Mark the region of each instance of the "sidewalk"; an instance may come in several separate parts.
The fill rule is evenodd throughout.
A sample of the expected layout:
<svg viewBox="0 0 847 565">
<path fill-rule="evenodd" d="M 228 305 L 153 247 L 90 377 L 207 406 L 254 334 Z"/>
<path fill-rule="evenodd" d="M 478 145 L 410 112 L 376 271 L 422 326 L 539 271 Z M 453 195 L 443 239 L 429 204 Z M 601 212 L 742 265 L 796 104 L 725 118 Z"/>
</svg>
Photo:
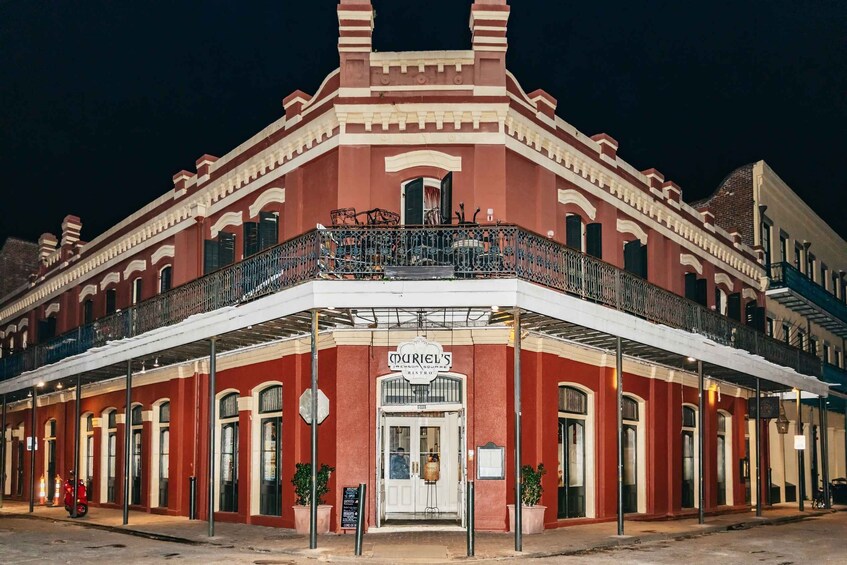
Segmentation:
<svg viewBox="0 0 847 565">
<path fill-rule="evenodd" d="M 509 533 L 476 533 L 475 558 L 466 557 L 466 532 L 428 530 L 376 533 L 369 533 L 364 536 L 362 559 L 354 556 L 355 535 L 319 535 L 317 550 L 308 550 L 308 536 L 298 535 L 291 530 L 250 525 L 216 522 L 214 538 L 208 537 L 208 523 L 204 521 L 191 521 L 183 517 L 164 516 L 134 511 L 130 512 L 128 526 L 122 526 L 122 510 L 91 508 L 86 518 L 71 520 L 62 507 L 36 506 L 34 513 L 29 515 L 27 503 L 5 501 L 0 515 L 73 522 L 78 525 L 169 541 L 214 547 L 233 547 L 262 554 L 273 554 L 335 562 L 346 562 L 368 560 L 387 562 L 432 563 L 525 557 L 529 558 L 581 554 L 618 546 L 699 536 L 721 531 L 796 521 L 831 512 L 827 510 L 810 510 L 800 513 L 795 505 L 777 505 L 764 511 L 761 519 L 752 512 L 707 516 L 705 525 L 699 525 L 696 518 L 666 521 L 646 521 L 629 520 L 625 522 L 625 536 L 616 536 L 616 522 L 574 526 L 547 531 L 539 535 L 523 536 L 523 552 L 514 552 L 514 535 Z M 847 509 L 839 506 L 833 511 Z"/>
</svg>

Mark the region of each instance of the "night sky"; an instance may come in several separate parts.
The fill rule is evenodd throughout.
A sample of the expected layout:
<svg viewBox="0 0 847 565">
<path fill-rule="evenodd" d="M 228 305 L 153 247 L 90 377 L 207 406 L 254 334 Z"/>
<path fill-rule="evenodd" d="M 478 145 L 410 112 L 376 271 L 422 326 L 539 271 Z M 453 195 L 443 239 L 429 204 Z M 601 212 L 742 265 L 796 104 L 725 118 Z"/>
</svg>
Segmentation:
<svg viewBox="0 0 847 565">
<path fill-rule="evenodd" d="M 0 242 L 10 235 L 35 241 L 42 232 L 61 233 L 61 218 L 70 213 L 82 217 L 82 240 L 90 240 L 172 187 L 172 175 L 182 168 L 193 170 L 195 159 L 205 153 L 221 156 L 283 114 L 281 99 L 298 88 L 313 94 L 325 76 L 338 66 L 336 0 L 203 1 L 0 0 Z M 762 158 L 829 223 L 847 239 L 847 9 L 841 0 L 806 2 L 782 0 L 728 2 L 512 0 L 507 64 L 527 92 L 541 87 L 558 99 L 557 114 L 587 135 L 606 132 L 620 141 L 619 155 L 640 170 L 655 167 L 682 186 L 686 202 L 708 196 L 732 169 Z M 469 0 L 373 0 L 377 13 L 374 48 L 379 51 L 470 49 Z"/>
</svg>

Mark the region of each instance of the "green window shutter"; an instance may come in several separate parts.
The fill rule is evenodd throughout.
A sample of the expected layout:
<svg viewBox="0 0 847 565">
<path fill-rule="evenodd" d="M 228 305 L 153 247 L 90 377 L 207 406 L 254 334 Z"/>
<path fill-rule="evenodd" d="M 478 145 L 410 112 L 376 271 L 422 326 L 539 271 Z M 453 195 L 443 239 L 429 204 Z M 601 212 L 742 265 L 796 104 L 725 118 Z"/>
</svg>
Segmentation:
<svg viewBox="0 0 847 565">
<path fill-rule="evenodd" d="M 586 226 L 586 250 L 588 254 L 599 259 L 602 259 L 602 223 L 591 223 Z"/>
<path fill-rule="evenodd" d="M 566 245 L 569 247 L 578 251 L 582 251 L 582 217 L 576 214 L 570 214 L 566 216 Z"/>
<path fill-rule="evenodd" d="M 256 253 L 260 250 L 259 237 L 259 224 L 256 222 L 245 222 L 243 225 L 243 256 L 246 258 Z"/>
<path fill-rule="evenodd" d="M 741 322 L 741 297 L 740 293 L 733 293 L 728 296 L 727 309 L 727 313 L 728 317 L 732 319 Z"/>
<path fill-rule="evenodd" d="M 450 225 L 452 222 L 452 172 L 450 172 L 441 180 L 440 205 L 441 224 L 446 225 Z"/>
<path fill-rule="evenodd" d="M 641 254 L 641 245 L 639 239 L 624 243 L 624 269 L 629 272 L 640 276 L 641 270 L 640 266 Z"/>
<path fill-rule="evenodd" d="M 685 298 L 693 301 L 697 301 L 697 277 L 696 273 L 687 273 L 684 275 L 685 283 Z"/>
<path fill-rule="evenodd" d="M 697 285 L 696 292 L 696 301 L 703 306 L 707 306 L 707 284 L 708 284 L 706 279 L 697 279 L 696 284 Z"/>
<path fill-rule="evenodd" d="M 260 220 L 259 225 L 259 249 L 263 250 L 278 244 L 278 230 L 279 218 L 277 214 L 270 212 L 260 212 L 259 216 Z"/>
<path fill-rule="evenodd" d="M 640 275 L 643 279 L 648 280 L 648 249 L 646 244 L 640 247 L 640 263 L 639 261 L 640 269 Z"/>
<path fill-rule="evenodd" d="M 405 190 L 405 224 L 410 225 L 423 225 L 423 193 L 424 189 L 423 178 L 419 178 L 407 183 Z"/>
<path fill-rule="evenodd" d="M 204 240 L 204 274 L 207 274 L 217 270 L 220 266 L 218 240 Z"/>
<path fill-rule="evenodd" d="M 219 250 L 219 261 L 221 267 L 231 264 L 235 261 L 234 246 L 235 248 L 235 235 L 227 232 L 220 232 L 218 236 Z"/>
</svg>

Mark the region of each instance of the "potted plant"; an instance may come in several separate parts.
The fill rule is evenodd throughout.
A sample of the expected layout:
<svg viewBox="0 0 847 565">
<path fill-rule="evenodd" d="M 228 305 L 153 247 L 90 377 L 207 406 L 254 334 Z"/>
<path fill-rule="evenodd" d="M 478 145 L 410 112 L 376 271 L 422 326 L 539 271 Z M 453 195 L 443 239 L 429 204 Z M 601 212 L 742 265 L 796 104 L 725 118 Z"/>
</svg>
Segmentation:
<svg viewBox="0 0 847 565">
<path fill-rule="evenodd" d="M 529 534 L 542 533 L 544 529 L 544 514 L 547 507 L 539 505 L 543 493 L 542 476 L 547 473 L 542 462 L 536 468 L 531 465 L 522 465 L 521 472 L 520 495 L 522 506 L 522 534 Z M 515 505 L 508 505 L 510 532 L 515 530 Z"/>
<path fill-rule="evenodd" d="M 294 510 L 296 532 L 302 534 L 310 534 L 311 481 L 311 463 L 297 463 L 295 473 L 291 481 L 294 486 L 296 503 Z M 328 484 L 331 472 L 336 469 L 326 464 L 321 464 L 317 474 L 316 488 L 318 508 L 316 529 L 318 534 L 329 533 L 331 505 L 324 505 L 323 497 L 329 490 Z"/>
</svg>

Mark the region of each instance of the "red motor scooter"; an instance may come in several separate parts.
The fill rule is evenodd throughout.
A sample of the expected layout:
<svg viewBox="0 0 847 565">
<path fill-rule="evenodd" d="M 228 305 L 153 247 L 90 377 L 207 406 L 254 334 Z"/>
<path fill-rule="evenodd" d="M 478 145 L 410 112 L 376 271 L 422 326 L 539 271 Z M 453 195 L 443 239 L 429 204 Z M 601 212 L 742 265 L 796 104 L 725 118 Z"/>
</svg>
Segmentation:
<svg viewBox="0 0 847 565">
<path fill-rule="evenodd" d="M 77 517 L 83 517 L 87 514 L 88 508 L 87 494 L 84 480 L 80 479 L 77 482 L 77 500 L 76 507 Z M 74 473 L 71 471 L 68 478 L 65 482 L 64 487 L 64 506 L 69 515 L 73 517 Z"/>
</svg>

